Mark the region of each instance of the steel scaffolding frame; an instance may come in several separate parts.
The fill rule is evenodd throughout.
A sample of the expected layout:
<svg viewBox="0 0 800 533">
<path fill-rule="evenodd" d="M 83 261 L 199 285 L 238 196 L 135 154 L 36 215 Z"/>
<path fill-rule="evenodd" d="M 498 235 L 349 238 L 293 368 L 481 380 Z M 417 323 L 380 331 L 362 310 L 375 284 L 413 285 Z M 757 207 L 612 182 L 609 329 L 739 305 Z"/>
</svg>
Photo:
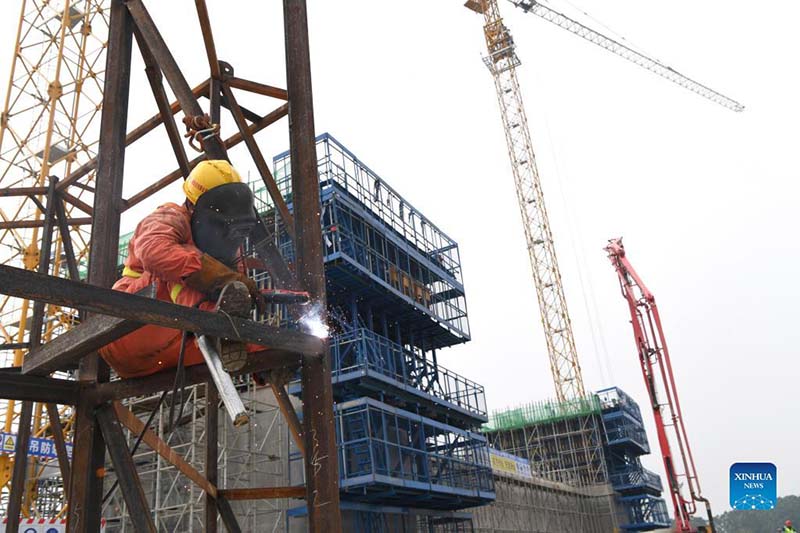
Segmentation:
<svg viewBox="0 0 800 533">
<path fill-rule="evenodd" d="M 226 417 L 221 417 L 218 427 L 218 455 L 219 476 L 218 487 L 222 489 L 235 489 L 251 487 L 280 487 L 286 485 L 285 457 L 288 438 L 288 427 L 283 423 L 278 404 L 269 389 L 257 386 L 251 379 L 239 379 L 238 387 L 252 422 L 243 428 L 234 428 Z M 183 478 L 180 471 L 151 449 L 143 449 L 133 456 L 158 530 L 179 533 L 189 533 L 204 528 L 204 492 Z M 206 443 L 205 416 L 206 385 L 197 385 L 188 390 L 184 400 L 186 411 L 175 430 L 170 432 L 168 421 L 171 401 L 162 403 L 153 422 L 156 433 L 198 471 L 203 471 L 204 452 Z M 243 532 L 281 531 L 285 520 L 286 503 L 281 500 L 250 501 L 246 506 L 234 502 L 233 508 Z M 133 530 L 122 495 L 116 490 L 105 505 L 106 533 L 127 533 Z M 159 395 L 152 395 L 131 400 L 128 406 L 134 412 L 148 413 L 158 401 Z M 126 435 L 129 442 L 135 441 L 137 435 L 127 430 Z M 109 474 L 108 478 L 112 483 L 116 477 Z"/>
<path fill-rule="evenodd" d="M 184 176 L 203 158 L 228 159 L 227 150 L 243 142 L 273 197 L 295 247 L 294 271 L 277 255 L 264 225 L 257 226 L 255 238 L 259 255 L 277 287 L 307 290 L 323 311 L 321 319 L 325 321 L 325 285 L 320 243 L 319 196 L 305 0 L 283 0 L 287 90 L 235 77 L 231 65 L 218 60 L 205 1 L 195 2 L 211 78 L 192 90 L 142 0 L 111 0 L 97 157 L 58 177 L 48 176 L 46 164 L 39 173 L 41 186 L 34 191 L 10 181 L 0 196 L 28 196 L 38 211 L 33 220 L 3 220 L 3 237 L 16 228 L 43 228 L 40 250 L 26 270 L 0 264 L 1 290 L 4 295 L 34 302 L 29 340 L 11 349 L 27 350 L 19 368 L 0 371 L 0 397 L 21 403 L 8 511 L 10 533 L 17 532 L 29 468 L 28 453 L 32 427 L 47 408 L 62 477 L 68 481 L 68 531 L 96 531 L 100 528 L 106 451 L 111 459 L 133 528 L 137 531 L 156 531 L 153 516 L 122 427 L 132 430 L 203 491 L 205 530 L 216 532 L 218 515 L 229 530 L 240 530 L 230 502 L 306 496 L 310 531 L 340 532 L 330 376 L 325 341 L 307 332 L 275 327 L 243 319 L 234 323 L 222 316 L 108 289 L 116 281 L 120 214 Z M 109 369 L 99 358 L 96 350 L 146 323 L 267 346 L 271 350 L 249 355 L 241 374 L 264 370 L 313 476 L 309 476 L 305 487 L 218 488 L 217 420 L 219 399 L 213 386 L 206 396 L 205 476 L 118 401 L 170 389 L 177 371 L 169 370 L 142 378 L 109 381 Z M 163 123 L 179 168 L 125 200 L 122 191 L 126 147 Z M 294 215 L 289 214 L 253 135 L 288 114 L 292 162 Z M 144 63 L 159 113 L 128 134 L 127 117 L 134 37 Z M 76 256 L 67 252 L 68 272 L 51 264 L 54 227 L 65 242 L 71 234 L 70 225 L 91 223 L 91 243 L 84 284 Z M 82 312 L 80 324 L 56 338 L 40 338 L 46 305 Z M 289 405 L 284 386 L 287 371 L 302 368 L 303 388 L 316 391 L 305 399 L 302 425 Z M 283 100 L 278 108 L 263 116 L 238 105 L 233 88 Z M 92 218 L 76 221 L 65 216 L 63 201 L 75 203 L 74 188 L 93 192 Z M 57 405 L 75 406 L 74 455 L 69 461 Z M 202 132 L 201 155 L 190 162 L 173 116 L 182 109 L 188 132 L 196 140 Z M 225 140 L 217 134 L 221 108 L 229 109 L 238 132 Z M 209 370 L 202 365 L 186 369 L 184 380 L 187 387 L 210 380 Z M 78 365 L 77 380 L 44 377 Z M 205 93 L 211 102 L 206 115 L 196 98 Z M 56 103 L 63 94 L 52 84 L 47 96 Z M 61 13 L 61 32 L 72 19 L 71 11 Z M 169 102 L 163 80 L 167 81 L 178 102 Z"/>
<path fill-rule="evenodd" d="M 493 413 L 485 430 L 491 446 L 496 449 L 527 459 L 530 463 L 534 476 L 595 494 L 595 496 L 576 500 L 579 507 L 576 516 L 581 520 L 577 530 L 600 533 L 608 530 L 607 525 L 615 520 L 616 510 L 608 475 L 604 449 L 603 424 L 598 400 L 594 394 L 564 402 L 548 401 Z M 566 515 L 570 514 L 569 509 L 563 509 Z"/>
</svg>

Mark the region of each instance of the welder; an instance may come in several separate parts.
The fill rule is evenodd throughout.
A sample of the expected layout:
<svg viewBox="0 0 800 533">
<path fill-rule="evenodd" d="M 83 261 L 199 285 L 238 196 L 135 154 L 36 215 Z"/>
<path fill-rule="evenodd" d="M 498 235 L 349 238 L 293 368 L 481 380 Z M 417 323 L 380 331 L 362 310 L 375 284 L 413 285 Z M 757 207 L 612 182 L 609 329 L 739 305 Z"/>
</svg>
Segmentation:
<svg viewBox="0 0 800 533">
<path fill-rule="evenodd" d="M 237 316 L 248 316 L 259 297 L 258 286 L 246 274 L 242 259 L 242 248 L 245 239 L 254 228 L 257 220 L 251 191 L 231 164 L 223 160 L 208 160 L 198 163 L 182 185 L 186 199 L 182 205 L 171 203 L 163 204 L 140 222 L 130 240 L 122 277 L 112 288 L 133 294 L 155 283 L 156 298 L 180 305 Z M 126 378 L 148 375 L 177 365 L 182 348 L 185 366 L 203 363 L 203 358 L 193 338 L 186 341 L 181 331 L 147 324 L 101 349 L 100 354 L 121 377 Z M 245 346 L 234 341 L 226 341 L 220 353 L 227 370 L 234 370 L 244 364 L 246 353 L 260 348 L 252 345 Z"/>
</svg>

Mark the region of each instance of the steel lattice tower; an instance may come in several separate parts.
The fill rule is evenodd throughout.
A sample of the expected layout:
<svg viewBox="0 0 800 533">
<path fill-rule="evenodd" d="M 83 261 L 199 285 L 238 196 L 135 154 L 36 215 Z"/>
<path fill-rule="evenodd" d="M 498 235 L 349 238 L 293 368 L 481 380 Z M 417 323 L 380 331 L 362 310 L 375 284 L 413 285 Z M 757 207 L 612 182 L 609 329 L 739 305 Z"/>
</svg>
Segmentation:
<svg viewBox="0 0 800 533">
<path fill-rule="evenodd" d="M 64 177 L 95 158 L 97 149 L 108 24 L 107 0 L 22 0 L 8 85 L 0 121 L 0 263 L 31 270 L 39 268 L 43 238 L 47 238 L 42 230 L 50 176 Z M 3 366 L 20 366 L 25 352 L 32 342 L 31 331 L 41 332 L 44 342 L 70 328 L 76 319 L 74 312 L 54 306 L 44 306 L 42 326 L 33 325 L 36 303 L 5 296 L 0 299 L 0 358 Z M 70 222 L 70 251 L 78 263 L 84 263 L 88 253 L 89 225 L 92 199 L 92 172 L 82 186 L 62 190 L 64 214 Z M 53 232 L 52 253 L 49 262 L 49 273 L 67 272 L 65 244 L 60 232 Z M 32 462 L 24 514 L 36 515 L 35 484 L 48 462 Z M 20 407 L 18 403 L 2 400 L 0 404 L 0 415 L 3 419 L 3 432 L 16 431 Z M 10 483 L 11 457 L 0 454 L 0 493 L 4 499 Z M 49 426 L 42 404 L 35 404 L 33 414 L 33 434 L 46 435 Z M 59 415 L 66 421 L 65 432 L 70 429 L 71 409 L 65 407 Z M 4 192 L 14 187 L 13 195 Z"/>
<path fill-rule="evenodd" d="M 485 21 L 484 30 L 488 52 L 484 60 L 494 78 L 516 190 L 541 316 L 557 398 L 561 401 L 585 397 L 585 391 L 559 268 L 551 229 L 545 203 L 516 70 L 520 63 L 511 34 L 503 23 L 496 0 L 488 0 L 474 6 L 468 2 L 468 6 L 482 13 Z"/>
</svg>

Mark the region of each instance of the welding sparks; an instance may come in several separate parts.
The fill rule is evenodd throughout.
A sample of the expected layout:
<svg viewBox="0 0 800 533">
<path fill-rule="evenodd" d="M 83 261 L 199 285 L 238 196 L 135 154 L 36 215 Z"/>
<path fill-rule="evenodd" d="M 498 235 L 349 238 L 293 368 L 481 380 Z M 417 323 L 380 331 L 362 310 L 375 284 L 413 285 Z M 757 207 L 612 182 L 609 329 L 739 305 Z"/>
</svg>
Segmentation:
<svg viewBox="0 0 800 533">
<path fill-rule="evenodd" d="M 299 321 L 304 330 L 308 333 L 322 339 L 326 339 L 329 335 L 329 329 L 326 323 L 322 319 L 321 307 L 319 304 L 315 304 Z"/>
</svg>

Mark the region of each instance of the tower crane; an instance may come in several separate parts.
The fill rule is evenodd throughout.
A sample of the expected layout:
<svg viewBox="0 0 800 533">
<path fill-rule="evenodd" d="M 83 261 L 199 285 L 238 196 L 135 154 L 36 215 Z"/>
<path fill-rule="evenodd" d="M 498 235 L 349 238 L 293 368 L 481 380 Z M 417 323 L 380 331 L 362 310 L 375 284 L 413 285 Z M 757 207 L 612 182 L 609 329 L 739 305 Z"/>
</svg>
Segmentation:
<svg viewBox="0 0 800 533">
<path fill-rule="evenodd" d="M 647 288 L 628 260 L 621 238 L 611 240 L 605 249 L 618 274 L 623 297 L 627 300 L 641 368 L 654 416 L 658 438 L 674 512 L 676 532 L 686 533 L 695 531 L 690 522 L 691 517 L 696 511 L 698 501 L 705 505 L 711 533 L 715 532 L 713 517 L 708 499 L 703 497 L 685 428 L 668 349 L 654 295 Z M 666 427 L 671 427 L 672 440 L 677 446 L 678 456 L 674 455 Z"/>
<path fill-rule="evenodd" d="M 499 9 L 498 0 L 467 0 L 464 6 L 484 16 L 484 33 L 488 54 L 483 58 L 494 79 L 515 185 L 540 311 L 557 398 L 561 401 L 584 397 L 585 390 L 551 229 L 516 70 L 521 64 L 511 32 L 505 25 Z M 735 111 L 742 111 L 745 106 L 679 73 L 675 70 L 591 29 L 576 21 L 534 0 L 509 0 L 516 6 L 527 12 L 532 13 L 702 96 Z"/>
<path fill-rule="evenodd" d="M 10 72 L 0 115 L 0 263 L 26 269 L 66 274 L 75 279 L 80 277 L 79 267 L 86 264 L 90 237 L 89 226 L 93 196 L 91 163 L 97 154 L 109 16 L 109 0 L 20 0 Z M 45 342 L 71 328 L 77 319 L 77 313 L 70 309 L 2 296 L 0 304 L 0 367 L 20 366 L 28 349 L 40 342 Z M 0 432 L 15 434 L 24 410 L 32 411 L 33 437 L 51 437 L 55 431 L 71 432 L 72 408 L 3 400 L 0 404 Z M 63 508 L 63 500 L 54 494 L 62 490 L 51 475 L 53 460 L 45 457 L 31 457 L 22 514 L 27 517 L 56 516 Z M 0 451 L 0 500 L 4 506 L 8 495 L 14 458 Z M 88 169 L 89 178 L 69 186 L 50 177 L 65 177 L 82 168 Z M 54 211 L 65 224 L 45 224 L 47 214 Z M 10 17 L 12 5 L 3 5 L 4 13 Z"/>
</svg>

